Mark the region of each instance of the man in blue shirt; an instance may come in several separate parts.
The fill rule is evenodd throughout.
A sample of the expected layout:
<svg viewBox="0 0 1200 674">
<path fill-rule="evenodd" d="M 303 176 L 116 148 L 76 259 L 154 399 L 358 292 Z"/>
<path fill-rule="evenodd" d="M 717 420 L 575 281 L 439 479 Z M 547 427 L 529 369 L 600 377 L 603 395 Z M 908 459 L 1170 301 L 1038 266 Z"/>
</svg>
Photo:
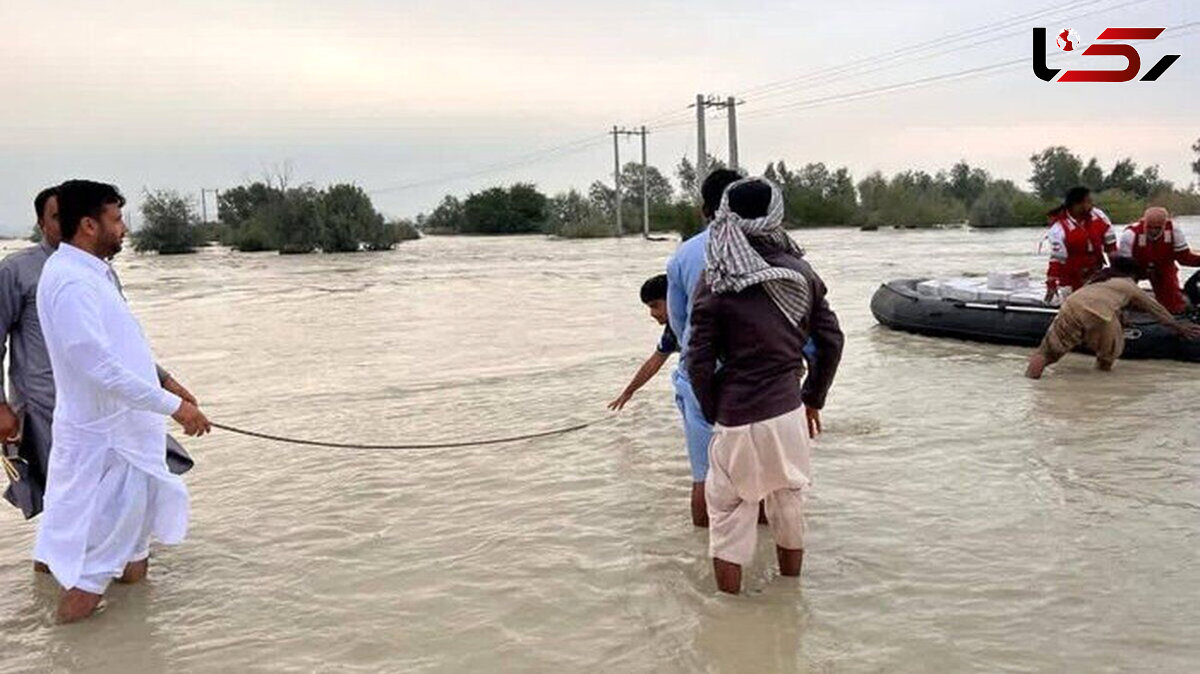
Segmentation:
<svg viewBox="0 0 1200 674">
<path fill-rule="evenodd" d="M 669 327 L 678 338 L 680 349 L 679 366 L 673 374 L 676 399 L 683 420 L 686 443 L 692 471 L 691 513 L 694 526 L 708 527 L 708 518 L 705 497 L 705 481 L 708 470 L 708 449 L 712 434 L 712 427 L 705 418 L 688 379 L 686 365 L 689 331 L 689 320 L 694 290 L 706 266 L 706 254 L 708 228 L 682 243 L 667 264 L 667 304 Z M 719 207 L 725 188 L 742 177 L 736 172 L 726 169 L 718 169 L 707 176 L 701 187 L 702 212 L 706 222 L 711 221 Z"/>
</svg>

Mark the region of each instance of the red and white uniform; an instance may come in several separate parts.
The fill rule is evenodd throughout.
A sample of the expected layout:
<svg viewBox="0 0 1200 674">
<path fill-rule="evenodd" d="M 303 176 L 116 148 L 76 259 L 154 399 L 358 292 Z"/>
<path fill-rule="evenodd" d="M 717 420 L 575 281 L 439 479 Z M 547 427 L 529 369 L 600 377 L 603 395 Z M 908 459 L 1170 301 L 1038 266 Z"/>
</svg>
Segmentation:
<svg viewBox="0 0 1200 674">
<path fill-rule="evenodd" d="M 1109 217 L 1098 208 L 1093 208 L 1081 222 L 1065 212 L 1053 218 L 1047 237 L 1050 245 L 1050 260 L 1047 272 L 1048 284 L 1055 287 L 1068 287 L 1074 290 L 1081 288 L 1089 278 L 1105 266 L 1105 253 L 1116 254 L 1117 238 Z"/>
<path fill-rule="evenodd" d="M 1180 287 L 1178 264 L 1195 267 L 1200 266 L 1200 256 L 1190 250 L 1183 231 L 1174 227 L 1170 220 L 1166 224 L 1161 237 L 1156 240 L 1150 238 L 1143 220 L 1122 231 L 1118 247 L 1118 256 L 1132 259 L 1137 262 L 1151 282 L 1158 301 L 1173 313 L 1178 314 L 1186 310 L 1187 304 Z"/>
</svg>

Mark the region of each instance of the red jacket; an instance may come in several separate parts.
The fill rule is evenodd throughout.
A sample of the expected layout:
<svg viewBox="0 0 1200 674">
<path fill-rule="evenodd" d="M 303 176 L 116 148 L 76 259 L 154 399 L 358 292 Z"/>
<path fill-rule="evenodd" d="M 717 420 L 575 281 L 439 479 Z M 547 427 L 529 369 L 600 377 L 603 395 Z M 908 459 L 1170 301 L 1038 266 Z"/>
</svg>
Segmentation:
<svg viewBox="0 0 1200 674">
<path fill-rule="evenodd" d="M 1173 313 L 1181 313 L 1186 310 L 1187 304 L 1180 287 L 1178 264 L 1195 267 L 1200 265 L 1200 256 L 1191 251 L 1182 230 L 1175 229 L 1172 222 L 1168 221 L 1164 229 L 1162 237 L 1156 240 L 1150 240 L 1144 220 L 1125 229 L 1120 238 L 1117 255 L 1135 260 L 1152 284 L 1157 300 Z"/>
<path fill-rule="evenodd" d="M 1116 254 L 1116 235 L 1108 217 L 1101 209 L 1093 208 L 1083 221 L 1077 221 L 1066 212 L 1053 217 L 1047 237 L 1050 243 L 1050 261 L 1047 272 L 1048 284 L 1059 287 L 1069 287 L 1073 290 L 1081 288 L 1089 278 L 1105 266 L 1105 253 Z"/>
</svg>

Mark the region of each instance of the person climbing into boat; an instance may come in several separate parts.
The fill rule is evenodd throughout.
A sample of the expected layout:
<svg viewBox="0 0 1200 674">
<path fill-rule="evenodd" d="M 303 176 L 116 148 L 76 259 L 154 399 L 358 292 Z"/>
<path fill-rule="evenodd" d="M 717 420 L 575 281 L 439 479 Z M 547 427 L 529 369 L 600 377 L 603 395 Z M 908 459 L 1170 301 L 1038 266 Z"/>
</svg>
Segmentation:
<svg viewBox="0 0 1200 674">
<path fill-rule="evenodd" d="M 1039 348 L 1029 358 L 1026 376 L 1032 379 L 1040 379 L 1046 367 L 1055 363 L 1082 344 L 1096 355 L 1097 367 L 1105 372 L 1111 369 L 1124 350 L 1124 327 L 1122 323 L 1122 310 L 1130 308 L 1148 313 L 1162 324 L 1186 339 L 1200 339 L 1200 325 L 1179 321 L 1162 305 L 1137 285 L 1135 278 L 1138 271 L 1137 265 L 1130 258 L 1115 258 L 1113 267 L 1096 275 L 1092 282 L 1076 291 L 1066 298 Z"/>
<path fill-rule="evenodd" d="M 678 366 L 673 375 L 676 403 L 682 418 L 688 455 L 692 474 L 691 511 L 693 524 L 698 527 L 708 527 L 708 518 L 705 500 L 705 481 L 708 471 L 708 450 L 712 435 L 712 426 L 705 418 L 689 381 L 687 367 L 690 315 L 694 291 L 706 265 L 706 249 L 709 233 L 707 228 L 683 242 L 667 263 L 666 271 L 668 278 L 668 317 L 670 326 L 679 339 L 680 355 Z M 701 184 L 702 215 L 706 223 L 713 220 L 727 186 L 742 178 L 738 172 L 727 169 L 718 169 L 711 172 Z"/>
<path fill-rule="evenodd" d="M 1173 314 L 1183 314 L 1188 310 L 1188 304 L 1180 284 L 1178 265 L 1200 268 L 1200 256 L 1190 249 L 1183 230 L 1175 226 L 1166 208 L 1152 207 L 1146 210 L 1141 220 L 1124 230 L 1119 239 L 1117 256 L 1135 261 L 1141 273 L 1138 278 L 1148 278 L 1152 285 L 1156 299 Z"/>
<path fill-rule="evenodd" d="M 669 324 L 666 302 L 668 283 L 666 274 L 659 274 L 645 281 L 640 290 L 640 299 L 658 325 L 663 326 L 663 333 L 653 353 L 646 359 L 622 393 L 608 405 L 609 410 L 620 411 L 638 391 L 657 374 L 672 354 L 679 351 L 679 344 L 676 335 Z"/>
<path fill-rule="evenodd" d="M 1080 186 L 1069 189 L 1062 204 L 1048 213 L 1050 228 L 1047 234 L 1050 246 L 1050 260 L 1047 272 L 1047 291 L 1045 301 L 1051 304 L 1061 287 L 1073 291 L 1083 288 L 1089 278 L 1105 267 L 1105 254 L 1111 257 L 1117 252 L 1117 238 L 1109 217 L 1093 203 L 1091 192 L 1087 187 Z"/>
<path fill-rule="evenodd" d="M 709 232 L 705 272 L 696 288 L 690 319 L 689 380 L 706 419 L 714 424 L 705 489 L 710 531 L 710 551 L 719 590 L 735 594 L 740 592 L 742 569 L 753 558 L 760 501 L 764 501 L 782 575 L 799 576 L 804 549 L 803 503 L 811 481 L 809 428 L 819 427 L 820 413 L 840 363 L 845 337 L 828 302 L 826 285 L 803 257 L 804 253 L 783 228 L 784 205 L 780 188 L 761 178 L 747 178 L 728 187 Z M 810 336 L 817 346 L 804 387 L 797 385 L 806 368 L 805 346 Z"/>
</svg>

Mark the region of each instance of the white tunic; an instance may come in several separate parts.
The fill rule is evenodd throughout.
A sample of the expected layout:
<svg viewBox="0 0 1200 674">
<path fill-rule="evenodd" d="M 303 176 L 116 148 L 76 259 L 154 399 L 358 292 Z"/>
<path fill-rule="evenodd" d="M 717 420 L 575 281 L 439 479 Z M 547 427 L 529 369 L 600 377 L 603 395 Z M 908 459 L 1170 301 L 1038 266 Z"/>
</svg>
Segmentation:
<svg viewBox="0 0 1200 674">
<path fill-rule="evenodd" d="M 143 331 L 119 292 L 107 263 L 97 257 L 64 242 L 46 263 L 37 292 L 38 313 L 52 365 L 57 393 L 54 412 L 53 442 L 44 507 L 34 557 L 48 565 L 63 588 L 77 588 L 100 593 L 112 577 L 118 576 L 126 563 L 145 556 L 149 536 L 168 544 L 180 543 L 187 533 L 188 495 L 182 481 L 167 470 L 164 451 L 166 418 L 178 409 L 181 399 L 160 387 L 153 357 Z"/>
</svg>

